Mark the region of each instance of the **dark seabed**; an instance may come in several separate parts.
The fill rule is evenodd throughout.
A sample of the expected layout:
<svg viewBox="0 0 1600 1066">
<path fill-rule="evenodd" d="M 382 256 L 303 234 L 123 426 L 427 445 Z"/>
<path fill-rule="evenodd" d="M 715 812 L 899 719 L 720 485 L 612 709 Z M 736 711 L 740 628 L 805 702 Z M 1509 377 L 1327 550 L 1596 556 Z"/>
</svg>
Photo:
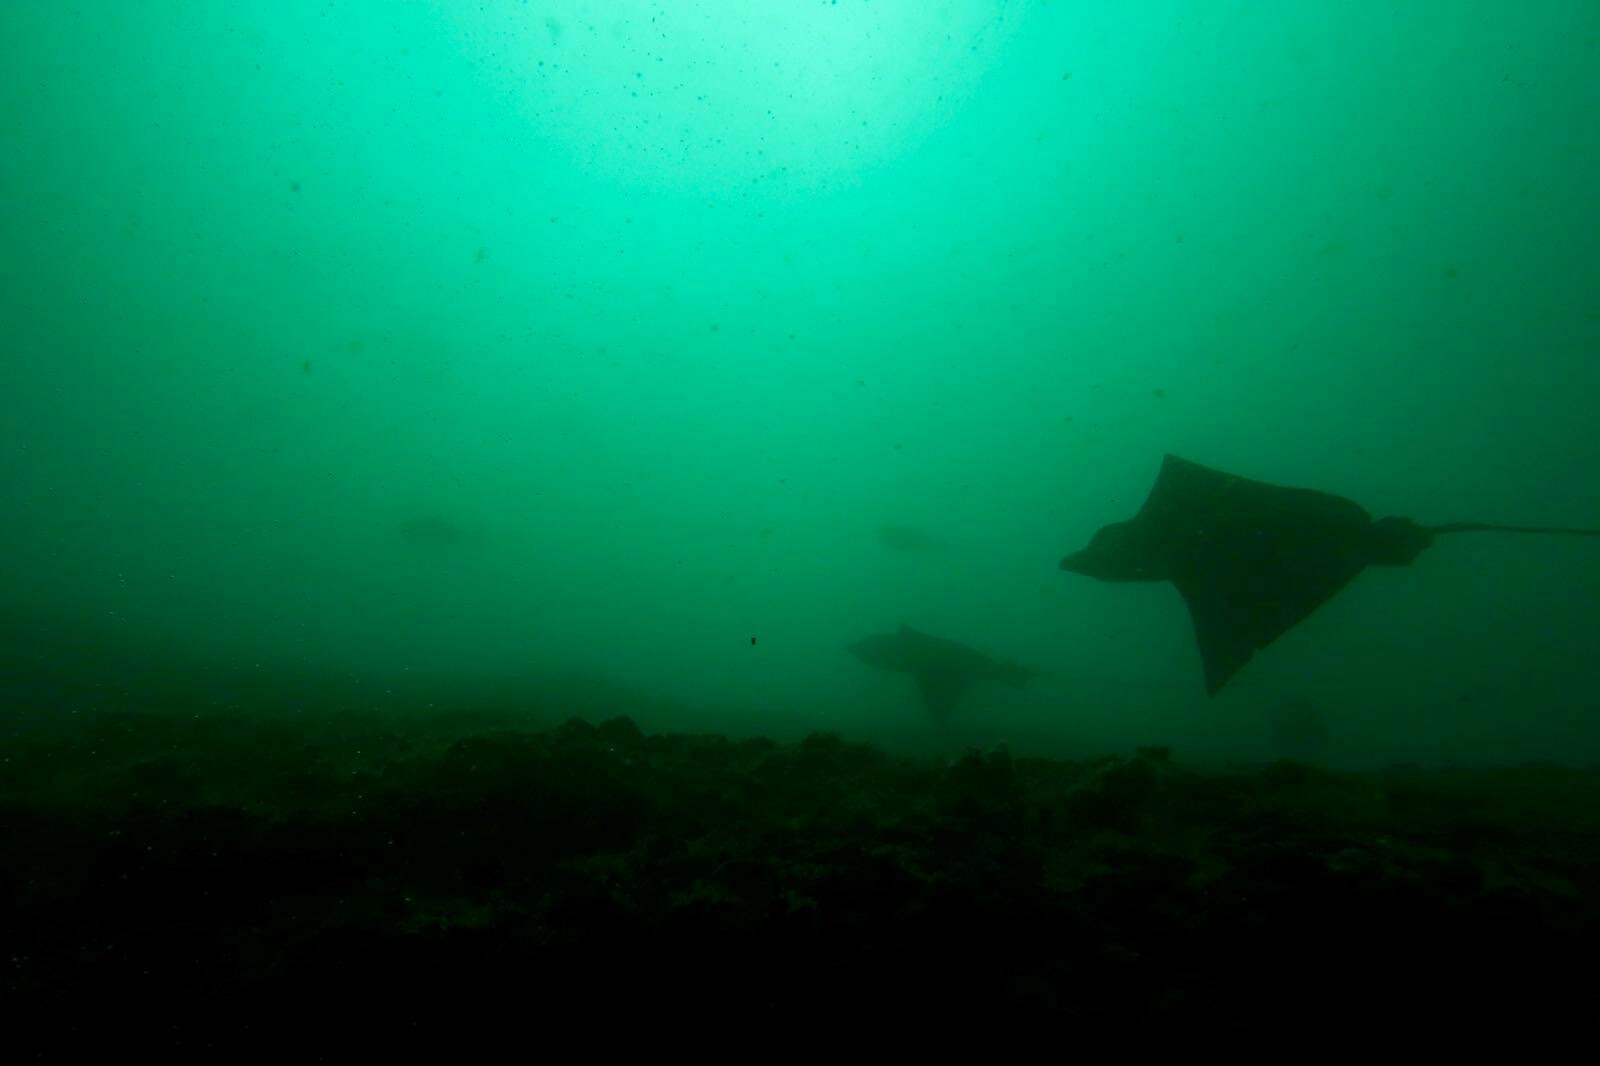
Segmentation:
<svg viewBox="0 0 1600 1066">
<path fill-rule="evenodd" d="M 727 732 L 641 730 L 635 720 L 688 714 L 643 694 L 567 676 L 478 689 L 458 683 L 369 696 L 333 679 L 207 679 L 194 670 L 171 682 L 162 706 L 70 711 L 9 731 L 0 768 L 6 999 L 20 1020 L 11 1040 L 41 1062 L 106 1040 L 183 1055 L 288 1042 L 302 1059 L 335 1061 L 346 1039 L 365 1049 L 563 1037 L 621 1026 L 644 1040 L 743 1030 L 842 1035 L 851 1027 L 1068 1025 L 1075 1039 L 1304 1041 L 1308 1033 L 1369 1040 L 1401 1032 L 1559 1034 L 1586 1026 L 1593 984 L 1581 978 L 1600 943 L 1600 773 L 1554 764 L 1340 771 L 1293 760 L 1193 764 L 1163 746 L 1071 758 L 972 749 L 956 757 L 894 753 L 823 730 L 781 741 Z M 202 713 L 179 710 L 216 686 L 233 695 Z"/>
</svg>

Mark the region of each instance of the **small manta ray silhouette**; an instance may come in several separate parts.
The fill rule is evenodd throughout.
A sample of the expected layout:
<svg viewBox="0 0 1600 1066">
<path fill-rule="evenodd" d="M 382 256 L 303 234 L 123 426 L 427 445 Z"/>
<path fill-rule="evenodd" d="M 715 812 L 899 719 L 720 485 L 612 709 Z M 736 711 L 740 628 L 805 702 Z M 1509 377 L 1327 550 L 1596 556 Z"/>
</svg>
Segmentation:
<svg viewBox="0 0 1600 1066">
<path fill-rule="evenodd" d="M 1021 685 L 1035 675 L 1034 671 L 1014 663 L 998 661 L 962 644 L 929 635 L 902 623 L 897 632 L 869 637 L 849 645 L 848 649 L 866 664 L 877 669 L 910 674 L 915 677 L 923 704 L 936 721 L 943 722 L 967 690 L 976 682 L 995 682 L 1015 686 Z"/>
</svg>

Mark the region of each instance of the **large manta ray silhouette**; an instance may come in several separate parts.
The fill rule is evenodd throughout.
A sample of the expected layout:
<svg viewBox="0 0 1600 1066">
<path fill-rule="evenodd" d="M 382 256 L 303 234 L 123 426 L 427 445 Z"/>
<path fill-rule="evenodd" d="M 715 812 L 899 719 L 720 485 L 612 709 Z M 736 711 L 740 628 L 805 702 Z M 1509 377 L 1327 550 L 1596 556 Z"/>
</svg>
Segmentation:
<svg viewBox="0 0 1600 1066">
<path fill-rule="evenodd" d="M 1367 566 L 1409 566 L 1438 534 L 1479 531 L 1600 536 L 1600 530 L 1462 523 L 1424 526 L 1403 517 L 1372 519 L 1362 507 L 1348 499 L 1315 490 L 1277 486 L 1229 474 L 1168 454 L 1144 504 L 1131 520 L 1110 524 L 1096 531 L 1087 547 L 1060 560 L 1062 569 L 1109 582 L 1171 581 L 1188 604 L 1201 656 L 1207 693 L 1213 696 L 1253 657 L 1341 590 Z"/>
<path fill-rule="evenodd" d="M 973 683 L 988 681 L 1018 686 L 1034 675 L 1033 671 L 1013 663 L 995 660 L 967 646 L 922 632 L 902 623 L 897 632 L 869 637 L 849 645 L 848 649 L 869 666 L 893 672 L 908 673 L 915 677 L 924 707 L 938 721 L 943 722 Z"/>
</svg>

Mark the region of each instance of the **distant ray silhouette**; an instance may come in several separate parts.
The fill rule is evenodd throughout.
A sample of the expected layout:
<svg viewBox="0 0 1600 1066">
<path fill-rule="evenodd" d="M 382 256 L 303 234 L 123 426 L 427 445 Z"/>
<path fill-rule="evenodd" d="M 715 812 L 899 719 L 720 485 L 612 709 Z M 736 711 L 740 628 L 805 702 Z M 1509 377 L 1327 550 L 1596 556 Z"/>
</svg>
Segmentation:
<svg viewBox="0 0 1600 1066">
<path fill-rule="evenodd" d="M 1033 671 L 1013 663 L 997 661 L 965 645 L 924 633 L 902 623 L 897 632 L 870 637 L 849 645 L 848 649 L 864 662 L 877 669 L 910 674 L 915 677 L 923 705 L 937 721 L 944 721 L 970 687 L 977 682 L 989 681 L 1018 686 L 1033 676 Z"/>
<path fill-rule="evenodd" d="M 1473 522 L 1423 526 L 1403 517 L 1373 520 L 1361 506 L 1347 499 L 1317 490 L 1276 486 L 1214 470 L 1169 454 L 1143 506 L 1131 520 L 1107 525 L 1095 533 L 1087 547 L 1062 559 L 1060 568 L 1109 582 L 1171 581 L 1188 604 L 1203 665 L 1207 694 L 1214 695 L 1253 657 L 1331 598 L 1369 565 L 1408 566 L 1439 534 L 1480 531 L 1600 536 L 1600 529 L 1509 526 Z"/>
</svg>

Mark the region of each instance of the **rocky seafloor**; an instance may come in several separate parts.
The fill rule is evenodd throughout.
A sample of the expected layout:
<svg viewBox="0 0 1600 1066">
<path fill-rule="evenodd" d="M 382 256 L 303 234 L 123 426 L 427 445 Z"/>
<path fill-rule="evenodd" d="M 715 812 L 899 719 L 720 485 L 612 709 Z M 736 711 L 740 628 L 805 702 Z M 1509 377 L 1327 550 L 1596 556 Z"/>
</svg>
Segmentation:
<svg viewBox="0 0 1600 1066">
<path fill-rule="evenodd" d="M 1043 1022 L 1073 1031 L 1247 1037 L 1411 1030 L 1556 1029 L 1587 1025 L 1600 932 L 1600 772 L 1555 766 L 1336 773 L 1293 762 L 1203 770 L 1160 748 L 1071 762 L 978 751 L 956 759 L 902 758 L 822 732 L 791 742 L 643 732 L 629 719 L 579 720 L 536 730 L 506 718 L 270 718 L 119 713 L 75 716 L 70 727 L 12 734 L 0 755 L 0 956 L 8 1045 L 39 1058 L 96 1039 L 134 1049 L 218 1049 L 314 1029 L 375 1037 L 617 1025 L 816 1027 L 848 1023 L 930 1026 Z"/>
</svg>

